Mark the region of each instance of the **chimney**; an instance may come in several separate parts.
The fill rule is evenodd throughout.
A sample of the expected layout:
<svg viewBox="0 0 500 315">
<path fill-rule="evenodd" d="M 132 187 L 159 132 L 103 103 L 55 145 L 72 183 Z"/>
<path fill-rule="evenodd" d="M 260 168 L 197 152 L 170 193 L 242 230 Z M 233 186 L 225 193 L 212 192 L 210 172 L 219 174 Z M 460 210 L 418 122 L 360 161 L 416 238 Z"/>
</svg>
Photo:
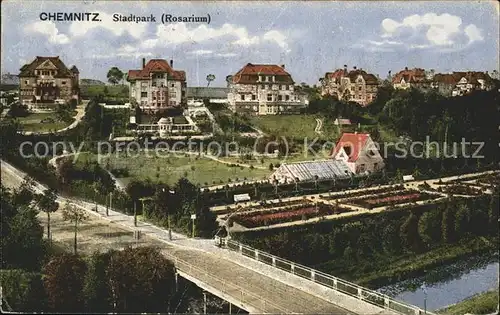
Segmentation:
<svg viewBox="0 0 500 315">
<path fill-rule="evenodd" d="M 405 67 L 405 71 L 409 70 L 408 69 L 408 67 Z"/>
<path fill-rule="evenodd" d="M 353 69 L 356 70 L 358 68 L 355 66 L 353 66 Z"/>
<path fill-rule="evenodd" d="M 390 71 L 389 69 L 388 74 L 391 75 L 391 70 Z"/>
<path fill-rule="evenodd" d="M 170 67 L 173 68 L 173 59 L 171 59 L 170 62 Z"/>
<path fill-rule="evenodd" d="M 282 63 L 281 68 L 285 69 L 285 65 L 283 64 Z"/>
<path fill-rule="evenodd" d="M 144 58 L 142 58 L 142 68 L 145 68 L 146 63 L 146 59 Z"/>
<path fill-rule="evenodd" d="M 347 69 L 347 65 L 344 65 L 344 69 L 346 70 Z"/>
</svg>

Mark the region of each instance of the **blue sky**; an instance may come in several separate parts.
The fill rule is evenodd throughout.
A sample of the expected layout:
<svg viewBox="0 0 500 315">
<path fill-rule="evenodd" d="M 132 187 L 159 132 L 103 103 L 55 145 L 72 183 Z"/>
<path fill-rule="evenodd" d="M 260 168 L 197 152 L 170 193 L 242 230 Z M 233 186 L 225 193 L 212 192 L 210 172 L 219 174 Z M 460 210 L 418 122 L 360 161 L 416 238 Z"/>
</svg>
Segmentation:
<svg viewBox="0 0 500 315">
<path fill-rule="evenodd" d="M 77 64 L 83 78 L 105 79 L 107 70 L 114 65 L 125 71 L 139 68 L 142 57 L 174 59 L 174 68 L 187 71 L 188 86 L 206 85 L 206 74 L 215 74 L 214 86 L 225 86 L 225 76 L 235 73 L 248 62 L 284 64 L 296 82 L 318 83 L 318 79 L 327 72 L 348 64 L 385 77 L 390 69 L 394 73 L 405 67 L 421 67 L 442 72 L 457 70 L 498 70 L 499 6 L 497 1 L 359 2 L 167 2 L 57 1 L 12 1 L 2 2 L 2 72 L 18 73 L 22 64 L 32 61 L 37 56 L 59 55 L 67 65 Z M 180 24 L 142 23 L 122 23 L 110 21 L 113 13 L 144 15 L 155 14 L 159 20 L 161 13 L 185 16 L 211 16 L 211 24 L 193 23 Z M 40 21 L 40 12 L 101 12 L 102 23 Z"/>
</svg>

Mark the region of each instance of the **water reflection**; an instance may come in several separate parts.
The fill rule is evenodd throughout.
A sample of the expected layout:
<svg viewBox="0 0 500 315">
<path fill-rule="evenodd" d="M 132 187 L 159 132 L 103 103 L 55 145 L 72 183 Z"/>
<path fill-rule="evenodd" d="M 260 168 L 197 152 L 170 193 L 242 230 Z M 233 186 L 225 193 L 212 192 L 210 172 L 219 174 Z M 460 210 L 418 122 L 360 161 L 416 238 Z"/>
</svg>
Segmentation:
<svg viewBox="0 0 500 315">
<path fill-rule="evenodd" d="M 431 311 L 442 308 L 461 301 L 469 297 L 478 293 L 498 288 L 498 274 L 499 262 L 492 262 L 487 265 L 466 272 L 456 279 L 448 280 L 426 285 L 427 295 L 427 310 Z M 404 290 L 405 283 L 403 283 L 379 289 L 379 291 L 395 297 L 397 299 L 424 308 L 424 302 L 425 296 L 423 288 L 419 284 L 417 288 L 416 284 L 424 280 L 412 282 L 413 289 L 409 290 Z M 408 288 L 408 282 L 405 287 Z"/>
</svg>

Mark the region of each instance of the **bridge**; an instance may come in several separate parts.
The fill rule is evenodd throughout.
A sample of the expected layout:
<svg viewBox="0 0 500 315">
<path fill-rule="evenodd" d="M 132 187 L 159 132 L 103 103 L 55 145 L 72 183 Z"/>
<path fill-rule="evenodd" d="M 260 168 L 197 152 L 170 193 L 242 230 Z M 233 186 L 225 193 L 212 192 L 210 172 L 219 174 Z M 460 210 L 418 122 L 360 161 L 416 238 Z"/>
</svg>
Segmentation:
<svg viewBox="0 0 500 315">
<path fill-rule="evenodd" d="M 93 211 L 94 203 L 58 196 L 58 202 L 68 202 L 87 211 L 95 217 L 125 228 L 151 241 L 151 245 L 159 246 L 163 254 L 174 262 L 178 275 L 194 283 L 201 288 L 250 313 L 273 314 L 282 313 L 335 314 L 412 314 L 421 314 L 428 313 L 418 307 L 394 300 L 390 297 L 324 273 L 258 250 L 226 238 L 218 238 L 210 240 L 189 238 L 183 234 L 172 233 L 172 241 L 168 236 L 168 231 L 150 224 L 141 222 L 135 227 L 133 217 L 110 209 L 108 217 L 103 206 L 98 206 L 98 212 Z M 25 174 L 8 163 L 1 161 L 2 178 L 19 183 L 23 181 Z M 39 193 L 46 188 L 37 182 L 34 188 Z"/>
</svg>

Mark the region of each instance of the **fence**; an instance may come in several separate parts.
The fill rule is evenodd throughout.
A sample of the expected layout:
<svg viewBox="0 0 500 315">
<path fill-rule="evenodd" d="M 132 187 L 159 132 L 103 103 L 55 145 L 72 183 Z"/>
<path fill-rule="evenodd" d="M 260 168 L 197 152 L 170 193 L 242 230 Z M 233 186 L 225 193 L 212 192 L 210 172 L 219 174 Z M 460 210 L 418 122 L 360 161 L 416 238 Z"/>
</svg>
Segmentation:
<svg viewBox="0 0 500 315">
<path fill-rule="evenodd" d="M 400 314 L 416 315 L 425 314 L 435 315 L 433 313 L 420 309 L 419 307 L 395 300 L 384 294 L 362 287 L 358 285 L 319 271 L 270 254 L 250 247 L 232 240 L 221 238 L 216 238 L 216 245 L 230 249 L 250 258 L 314 282 L 363 301 Z"/>
<path fill-rule="evenodd" d="M 255 309 L 249 311 L 255 311 L 260 313 L 275 314 L 279 313 L 284 314 L 290 314 L 290 311 L 283 308 L 270 301 L 266 301 L 262 296 L 258 296 L 246 290 L 242 287 L 219 278 L 214 275 L 209 273 L 209 270 L 202 269 L 174 256 L 168 252 L 164 251 L 163 253 L 174 262 L 176 268 L 190 276 L 194 277 L 199 280 L 204 282 L 218 290 L 224 295 L 229 296 L 240 302 L 239 308 L 251 307 Z"/>
</svg>

